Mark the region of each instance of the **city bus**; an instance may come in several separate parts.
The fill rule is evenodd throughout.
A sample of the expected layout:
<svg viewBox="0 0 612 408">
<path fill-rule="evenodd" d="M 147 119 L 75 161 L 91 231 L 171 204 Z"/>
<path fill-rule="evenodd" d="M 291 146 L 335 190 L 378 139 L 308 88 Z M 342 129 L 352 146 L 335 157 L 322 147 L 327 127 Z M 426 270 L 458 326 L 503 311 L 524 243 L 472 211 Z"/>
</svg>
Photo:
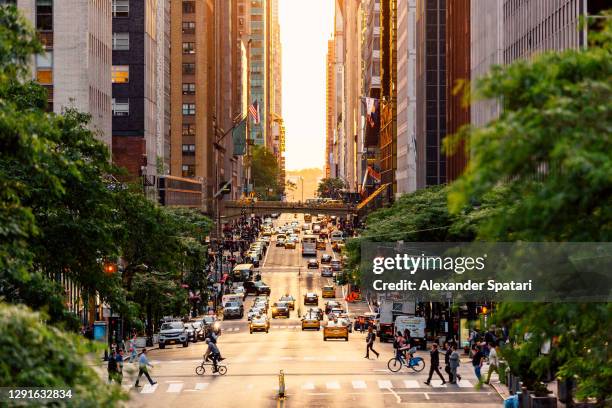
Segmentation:
<svg viewBox="0 0 612 408">
<path fill-rule="evenodd" d="M 317 237 L 314 235 L 305 235 L 302 240 L 302 256 L 316 256 L 317 254 L 316 245 Z"/>
</svg>

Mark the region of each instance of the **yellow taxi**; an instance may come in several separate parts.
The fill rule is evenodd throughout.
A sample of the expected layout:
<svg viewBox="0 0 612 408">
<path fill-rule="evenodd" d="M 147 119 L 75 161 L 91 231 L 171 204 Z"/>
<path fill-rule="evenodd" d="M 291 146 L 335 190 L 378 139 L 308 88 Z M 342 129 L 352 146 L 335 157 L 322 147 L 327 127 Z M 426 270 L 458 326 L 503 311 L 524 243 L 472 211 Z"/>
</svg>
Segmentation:
<svg viewBox="0 0 612 408">
<path fill-rule="evenodd" d="M 317 313 L 313 312 L 309 312 L 302 318 L 301 325 L 302 331 L 303 331 L 307 329 L 313 329 L 320 330 L 320 321 L 319 321 Z"/>
<path fill-rule="evenodd" d="M 269 332 L 270 324 L 268 319 L 266 315 L 259 315 L 261 316 L 257 316 L 253 317 L 249 325 L 250 332 L 251 334 L 255 331 L 264 331 L 267 333 Z"/>
<path fill-rule="evenodd" d="M 330 285 L 325 285 L 327 286 L 323 286 L 322 291 L 322 297 L 325 298 L 335 298 L 335 290 L 334 286 Z"/>
<path fill-rule="evenodd" d="M 316 246 L 316 250 L 321 250 L 325 251 L 326 249 L 326 241 L 322 239 L 317 239 Z"/>
<path fill-rule="evenodd" d="M 295 241 L 291 240 L 287 240 L 284 245 L 285 249 L 294 249 L 296 248 L 296 244 Z"/>
<path fill-rule="evenodd" d="M 324 326 L 323 333 L 323 340 L 327 342 L 327 339 L 343 339 L 348 342 L 349 334 L 348 327 L 341 323 L 335 320 L 329 322 Z"/>
</svg>

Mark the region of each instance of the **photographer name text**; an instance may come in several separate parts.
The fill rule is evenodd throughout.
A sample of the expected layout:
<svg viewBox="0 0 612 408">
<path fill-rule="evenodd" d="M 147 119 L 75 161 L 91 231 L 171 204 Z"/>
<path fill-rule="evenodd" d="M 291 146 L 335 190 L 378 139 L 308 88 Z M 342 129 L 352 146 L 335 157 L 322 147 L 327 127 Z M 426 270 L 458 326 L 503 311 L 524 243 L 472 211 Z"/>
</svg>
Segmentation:
<svg viewBox="0 0 612 408">
<path fill-rule="evenodd" d="M 521 282 L 512 281 L 502 282 L 494 280 L 488 280 L 485 282 L 480 282 L 469 280 L 462 282 L 436 282 L 432 280 L 413 281 L 411 280 L 402 280 L 394 282 L 386 282 L 382 280 L 374 280 L 372 284 L 373 289 L 377 291 L 470 291 L 492 291 L 496 293 L 500 292 L 523 291 L 532 291 L 532 280 Z"/>
</svg>

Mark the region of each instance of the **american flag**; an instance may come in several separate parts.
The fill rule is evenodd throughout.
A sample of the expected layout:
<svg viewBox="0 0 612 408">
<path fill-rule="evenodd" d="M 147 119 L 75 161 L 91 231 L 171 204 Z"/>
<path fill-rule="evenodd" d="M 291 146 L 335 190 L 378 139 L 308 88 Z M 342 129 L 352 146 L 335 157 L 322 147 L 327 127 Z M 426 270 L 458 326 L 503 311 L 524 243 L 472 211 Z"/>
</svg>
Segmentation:
<svg viewBox="0 0 612 408">
<path fill-rule="evenodd" d="M 260 118 L 258 102 L 256 101 L 251 105 L 249 105 L 249 112 L 255 124 L 259 124 L 260 122 Z"/>
</svg>

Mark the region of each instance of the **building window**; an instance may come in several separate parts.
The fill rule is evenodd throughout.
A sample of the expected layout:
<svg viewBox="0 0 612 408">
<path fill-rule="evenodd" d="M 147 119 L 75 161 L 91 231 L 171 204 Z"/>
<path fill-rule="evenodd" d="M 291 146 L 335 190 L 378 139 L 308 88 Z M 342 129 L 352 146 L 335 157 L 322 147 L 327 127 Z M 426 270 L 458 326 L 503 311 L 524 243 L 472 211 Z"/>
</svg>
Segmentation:
<svg viewBox="0 0 612 408">
<path fill-rule="evenodd" d="M 116 18 L 122 18 L 129 17 L 129 0 L 113 0 L 112 3 L 112 16 Z"/>
<path fill-rule="evenodd" d="M 182 165 L 182 177 L 195 177 L 195 165 Z"/>
<path fill-rule="evenodd" d="M 36 56 L 36 79 L 39 84 L 49 85 L 53 83 L 53 51 L 49 51 L 44 53 L 38 54 Z"/>
<path fill-rule="evenodd" d="M 182 151 L 183 155 L 195 155 L 195 144 L 183 144 L 182 147 Z"/>
<path fill-rule="evenodd" d="M 193 42 L 183 42 L 182 44 L 183 54 L 195 54 L 195 43 Z"/>
<path fill-rule="evenodd" d="M 182 33 L 185 34 L 194 34 L 195 32 L 195 22 L 183 22 L 182 25 Z"/>
<path fill-rule="evenodd" d="M 129 66 L 127 65 L 113 65 L 112 68 L 112 83 L 128 83 L 129 81 Z"/>
<path fill-rule="evenodd" d="M 196 131 L 195 133 L 196 127 L 195 129 L 195 124 L 182 124 L 182 136 L 195 136 Z"/>
<path fill-rule="evenodd" d="M 112 98 L 112 115 L 115 116 L 129 116 L 129 99 L 120 99 Z"/>
<path fill-rule="evenodd" d="M 195 115 L 195 113 L 196 105 L 193 103 L 185 103 L 187 104 L 182 104 L 182 114 L 185 115 Z"/>
<path fill-rule="evenodd" d="M 195 83 L 183 83 L 182 86 L 183 95 L 194 95 L 196 91 L 195 87 Z"/>
<path fill-rule="evenodd" d="M 130 38 L 128 32 L 123 32 L 125 33 L 113 33 L 112 40 L 112 49 L 115 50 L 129 50 L 129 42 Z"/>
<path fill-rule="evenodd" d="M 183 8 L 183 12 L 184 14 L 188 14 L 195 13 L 195 2 L 193 1 L 183 1 L 183 5 L 182 3 Z"/>
<path fill-rule="evenodd" d="M 183 74 L 195 74 L 195 64 L 193 63 L 183 63 L 182 66 L 182 70 Z"/>
<path fill-rule="evenodd" d="M 36 29 L 39 31 L 53 31 L 53 0 L 36 0 Z"/>
</svg>

